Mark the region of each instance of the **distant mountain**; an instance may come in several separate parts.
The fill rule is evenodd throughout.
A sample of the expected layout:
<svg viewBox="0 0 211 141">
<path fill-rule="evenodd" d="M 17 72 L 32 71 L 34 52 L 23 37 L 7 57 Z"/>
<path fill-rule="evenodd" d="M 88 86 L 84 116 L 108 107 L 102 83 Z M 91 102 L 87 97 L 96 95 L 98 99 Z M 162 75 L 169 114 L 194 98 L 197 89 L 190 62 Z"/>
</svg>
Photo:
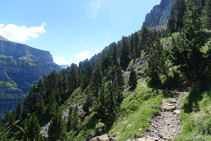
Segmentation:
<svg viewBox="0 0 211 141">
<path fill-rule="evenodd" d="M 166 27 L 168 20 L 169 19 L 172 8 L 174 1 L 175 0 L 161 0 L 160 4 L 153 7 L 153 9 L 146 15 L 144 25 L 145 23 L 148 27 L 153 28 L 151 27 L 156 27 L 161 28 Z"/>
<path fill-rule="evenodd" d="M 65 69 L 71 65 L 66 64 L 68 65 L 58 65 L 63 69 Z"/>
<path fill-rule="evenodd" d="M 19 101 L 26 95 L 33 85 L 37 83 L 39 78 L 45 75 L 47 75 L 51 72 L 55 70 L 55 71 L 59 71 L 61 68 L 56 64 L 53 61 L 52 54 L 51 56 L 50 52 L 37 49 L 31 47 L 26 45 L 12 42 L 9 41 L 3 37 L 0 36 L 0 106 L 4 101 L 3 108 L 1 105 L 0 111 L 0 115 L 5 109 L 6 108 L 9 110 L 14 110 L 12 104 L 10 107 L 10 102 Z"/>
<path fill-rule="evenodd" d="M 7 41 L 3 40 L 0 40 L 0 90 L 0 94 L 19 94 L 28 92 L 30 89 L 32 84 L 34 84 L 38 79 L 40 77 L 44 75 L 47 75 L 54 70 L 59 71 L 60 67 L 56 64 L 53 61 L 52 54 L 51 56 L 50 52 L 37 49 L 30 47 L 26 45 Z"/>
</svg>

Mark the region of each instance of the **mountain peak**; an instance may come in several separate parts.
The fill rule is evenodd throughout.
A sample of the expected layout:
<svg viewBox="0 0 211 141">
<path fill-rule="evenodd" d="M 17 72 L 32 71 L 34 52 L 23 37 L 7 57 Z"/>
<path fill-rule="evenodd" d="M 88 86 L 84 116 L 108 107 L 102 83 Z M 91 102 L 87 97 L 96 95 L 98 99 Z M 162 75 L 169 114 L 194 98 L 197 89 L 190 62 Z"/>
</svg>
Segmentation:
<svg viewBox="0 0 211 141">
<path fill-rule="evenodd" d="M 174 1 L 175 0 L 161 0 L 160 4 L 153 7 L 153 9 L 146 15 L 144 24 L 147 24 L 145 25 L 151 28 L 153 27 L 157 27 L 161 28 L 166 27 L 168 20 L 169 19 L 172 8 Z"/>
</svg>

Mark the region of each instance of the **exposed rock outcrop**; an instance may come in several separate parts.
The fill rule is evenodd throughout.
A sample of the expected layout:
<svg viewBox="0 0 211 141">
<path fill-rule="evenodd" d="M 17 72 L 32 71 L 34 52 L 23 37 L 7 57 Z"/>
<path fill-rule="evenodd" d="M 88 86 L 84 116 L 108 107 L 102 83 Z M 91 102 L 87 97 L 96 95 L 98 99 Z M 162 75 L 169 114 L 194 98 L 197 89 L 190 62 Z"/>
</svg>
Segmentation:
<svg viewBox="0 0 211 141">
<path fill-rule="evenodd" d="M 158 5 L 154 6 L 150 13 L 149 13 L 146 15 L 144 24 L 145 24 L 149 27 L 165 27 L 167 25 L 168 19 L 169 19 L 172 8 L 174 1 L 175 0 L 161 0 L 161 3 Z"/>
</svg>

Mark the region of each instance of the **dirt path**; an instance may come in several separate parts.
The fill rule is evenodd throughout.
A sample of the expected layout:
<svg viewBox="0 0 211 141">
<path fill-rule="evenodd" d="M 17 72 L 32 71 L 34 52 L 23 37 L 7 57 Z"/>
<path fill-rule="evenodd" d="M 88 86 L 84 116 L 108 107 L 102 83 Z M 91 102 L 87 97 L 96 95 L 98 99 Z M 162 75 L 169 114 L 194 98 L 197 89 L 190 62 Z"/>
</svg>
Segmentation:
<svg viewBox="0 0 211 141">
<path fill-rule="evenodd" d="M 179 96 L 177 98 L 163 99 L 162 102 L 161 113 L 153 119 L 152 120 L 150 124 L 150 129 L 149 131 L 145 133 L 145 137 L 133 139 L 129 139 L 126 141 L 172 141 L 179 133 L 180 135 L 181 126 L 180 117 L 179 119 L 180 110 L 180 106 L 182 102 L 182 97 L 187 93 L 185 92 L 171 92 L 174 94 Z M 108 141 L 114 139 L 115 137 L 110 139 L 108 135 L 103 135 L 92 139 L 94 140 L 91 141 Z"/>
<path fill-rule="evenodd" d="M 182 101 L 182 94 L 184 93 L 182 93 L 177 97 L 179 98 L 164 99 L 162 102 L 162 109 L 160 115 L 156 117 L 151 121 L 150 126 L 150 132 L 149 130 L 146 134 L 146 137 L 135 139 L 135 141 L 167 141 L 172 140 L 180 133 L 181 125 L 179 117 L 180 109 L 180 105 Z"/>
</svg>

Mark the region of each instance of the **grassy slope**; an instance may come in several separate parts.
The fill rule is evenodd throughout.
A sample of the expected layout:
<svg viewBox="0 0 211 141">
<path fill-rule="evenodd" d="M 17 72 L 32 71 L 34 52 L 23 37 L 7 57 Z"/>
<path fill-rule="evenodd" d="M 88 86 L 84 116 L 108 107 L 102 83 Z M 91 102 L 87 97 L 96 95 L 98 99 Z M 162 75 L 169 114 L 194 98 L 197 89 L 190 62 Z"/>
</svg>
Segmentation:
<svg viewBox="0 0 211 141">
<path fill-rule="evenodd" d="M 179 141 L 182 140 L 202 140 L 207 141 L 211 139 L 211 84 L 205 83 L 203 83 L 193 89 L 188 95 L 184 97 L 181 116 L 182 126 L 182 130 L 180 136 L 175 139 Z"/>
<path fill-rule="evenodd" d="M 162 91 L 153 91 L 153 89 L 147 88 L 142 87 L 140 83 L 138 83 L 136 90 L 132 91 L 125 91 L 124 94 L 125 98 L 121 106 L 121 112 L 124 117 L 122 120 L 120 120 L 113 124 L 112 128 L 110 129 L 109 134 L 116 133 L 117 135 L 117 140 L 125 140 L 129 138 L 133 138 L 143 136 L 145 131 L 149 129 L 150 125 L 149 123 L 153 117 L 159 113 L 162 101 L 161 100 L 163 95 Z"/>
<path fill-rule="evenodd" d="M 124 140 L 129 138 L 133 138 L 143 136 L 145 131 L 149 129 L 150 124 L 149 123 L 153 117 L 159 113 L 162 101 L 162 98 L 164 95 L 163 91 L 159 90 L 154 90 L 150 88 L 144 88 L 139 81 L 137 88 L 133 91 L 131 91 L 127 90 L 123 93 L 125 98 L 121 105 L 121 110 L 120 108 L 121 115 L 125 118 L 121 120 L 120 120 L 113 124 L 113 125 L 108 134 L 117 133 L 118 135 L 118 140 Z M 76 133 L 72 132 L 68 133 L 68 138 L 71 139 L 76 139 L 90 138 L 92 134 L 94 134 L 95 133 L 97 128 L 101 125 L 101 122 L 95 118 L 95 113 L 92 113 L 92 114 L 85 118 L 85 120 L 82 124 L 83 128 L 79 133 Z M 77 104 L 74 102 L 83 101 L 85 96 L 86 95 L 82 92 L 81 88 L 80 88 L 73 92 L 73 93 L 70 97 L 65 103 L 62 107 L 63 111 L 67 111 L 66 110 L 70 105 L 75 104 Z M 132 126 L 130 127 L 127 126 L 131 124 Z"/>
<path fill-rule="evenodd" d="M 85 94 L 84 94 L 82 89 L 80 88 L 82 87 L 80 87 L 76 89 L 64 103 L 61 107 L 61 110 L 64 112 L 68 111 L 66 110 L 70 108 L 70 106 L 72 106 L 76 104 L 78 104 L 84 101 L 85 99 Z"/>
</svg>

